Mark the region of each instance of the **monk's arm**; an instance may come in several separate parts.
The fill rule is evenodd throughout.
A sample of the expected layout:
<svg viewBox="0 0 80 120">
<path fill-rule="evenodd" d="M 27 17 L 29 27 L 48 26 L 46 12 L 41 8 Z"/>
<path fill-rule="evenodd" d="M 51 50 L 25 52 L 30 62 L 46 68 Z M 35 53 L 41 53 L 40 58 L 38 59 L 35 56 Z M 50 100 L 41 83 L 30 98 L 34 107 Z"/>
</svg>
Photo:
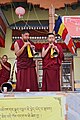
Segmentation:
<svg viewBox="0 0 80 120">
<path fill-rule="evenodd" d="M 11 68 L 7 66 L 2 62 L 1 64 L 9 71 L 11 70 Z"/>
<path fill-rule="evenodd" d="M 15 42 L 14 47 L 14 49 L 16 56 L 20 56 L 23 52 L 25 48 L 28 44 L 29 44 L 31 43 L 25 42 L 24 44 L 20 49 L 19 46 L 17 42 Z"/>
<path fill-rule="evenodd" d="M 45 56 L 49 50 L 50 48 L 50 46 L 49 46 L 45 49 L 43 46 L 42 53 L 42 57 L 46 57 Z"/>
<path fill-rule="evenodd" d="M 14 49 L 16 56 L 20 56 L 22 53 L 25 47 L 23 45 L 21 49 L 19 47 L 18 43 L 16 41 L 14 44 Z"/>
</svg>

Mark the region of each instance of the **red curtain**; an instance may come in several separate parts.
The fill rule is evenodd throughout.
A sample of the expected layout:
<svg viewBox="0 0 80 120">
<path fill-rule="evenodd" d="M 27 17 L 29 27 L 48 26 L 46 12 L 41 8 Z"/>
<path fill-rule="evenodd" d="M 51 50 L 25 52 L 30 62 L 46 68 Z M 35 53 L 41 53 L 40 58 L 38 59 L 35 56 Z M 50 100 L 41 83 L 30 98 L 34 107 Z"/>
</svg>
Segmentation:
<svg viewBox="0 0 80 120">
<path fill-rule="evenodd" d="M 0 35 L 0 47 L 5 47 L 5 41 Z"/>
<path fill-rule="evenodd" d="M 4 22 L 0 16 L 0 24 L 5 34 L 6 34 L 6 26 Z"/>
</svg>

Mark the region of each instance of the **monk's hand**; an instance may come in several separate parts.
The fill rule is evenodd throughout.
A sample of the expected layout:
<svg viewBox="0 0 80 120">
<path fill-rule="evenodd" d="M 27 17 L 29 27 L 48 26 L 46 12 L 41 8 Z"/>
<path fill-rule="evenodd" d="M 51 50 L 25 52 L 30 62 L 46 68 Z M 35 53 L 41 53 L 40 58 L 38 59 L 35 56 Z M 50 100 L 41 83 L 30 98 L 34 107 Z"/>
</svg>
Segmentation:
<svg viewBox="0 0 80 120">
<path fill-rule="evenodd" d="M 49 43 L 49 47 L 50 49 L 53 45 L 53 43 Z"/>
<path fill-rule="evenodd" d="M 57 46 L 54 46 L 54 48 L 59 54 L 59 50 Z"/>
<path fill-rule="evenodd" d="M 52 48 L 55 49 L 55 46 L 52 42 Z"/>
<path fill-rule="evenodd" d="M 56 50 L 57 48 L 58 47 L 54 45 L 54 49 Z"/>
<path fill-rule="evenodd" d="M 34 49 L 35 49 L 35 46 L 34 45 L 30 45 L 31 48 Z"/>
<path fill-rule="evenodd" d="M 24 42 L 24 47 L 28 46 L 26 45 L 31 45 L 31 43 L 29 42 Z"/>
</svg>

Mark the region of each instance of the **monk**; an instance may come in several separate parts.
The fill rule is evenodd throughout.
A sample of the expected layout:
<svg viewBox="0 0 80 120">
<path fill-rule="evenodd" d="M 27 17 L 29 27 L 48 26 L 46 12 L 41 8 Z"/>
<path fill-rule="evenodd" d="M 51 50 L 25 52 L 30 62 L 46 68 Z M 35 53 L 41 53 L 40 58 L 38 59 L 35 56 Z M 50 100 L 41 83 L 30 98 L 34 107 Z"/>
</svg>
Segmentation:
<svg viewBox="0 0 80 120">
<path fill-rule="evenodd" d="M 31 91 L 38 91 L 38 84 L 36 71 L 35 66 L 36 68 L 35 61 L 33 59 L 33 53 L 32 49 L 35 48 L 34 43 L 32 41 L 31 42 L 29 38 L 30 34 L 28 31 L 24 30 L 23 29 L 21 36 L 22 34 L 22 38 L 20 40 L 16 40 L 15 45 L 14 43 L 14 48 L 15 54 L 17 57 L 17 70 L 16 77 L 17 75 L 16 86 L 16 91 L 24 91 L 24 92 L 28 89 Z M 29 46 L 29 50 L 28 48 Z"/>
<path fill-rule="evenodd" d="M 61 63 L 64 57 L 63 51 L 61 46 L 55 42 L 55 35 L 53 33 L 49 33 L 48 36 L 48 43 L 43 46 L 42 51 L 42 57 L 43 67 L 43 71 L 42 86 L 42 91 L 60 91 L 60 69 Z"/>
<path fill-rule="evenodd" d="M 1 59 L 0 60 L 0 87 L 4 82 L 8 82 L 9 78 L 10 79 L 11 65 L 8 61 L 8 56 L 7 55 L 3 55 Z"/>
</svg>

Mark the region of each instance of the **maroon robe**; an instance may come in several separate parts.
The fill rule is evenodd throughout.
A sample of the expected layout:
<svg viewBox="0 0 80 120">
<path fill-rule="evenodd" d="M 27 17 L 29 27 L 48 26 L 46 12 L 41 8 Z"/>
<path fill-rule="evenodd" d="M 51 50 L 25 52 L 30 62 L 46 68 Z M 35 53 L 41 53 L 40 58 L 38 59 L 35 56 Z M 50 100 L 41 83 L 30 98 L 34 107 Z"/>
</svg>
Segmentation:
<svg viewBox="0 0 80 120">
<path fill-rule="evenodd" d="M 30 91 L 38 91 L 38 84 L 36 71 L 35 66 L 35 61 L 34 63 L 33 58 L 29 58 L 28 55 L 27 51 L 27 47 L 26 47 L 23 52 L 18 58 L 17 56 L 17 78 L 16 87 L 16 91 L 26 91 L 26 89 L 30 89 Z M 19 48 L 23 48 L 22 47 L 24 44 L 25 43 L 21 40 L 17 40 L 17 42 L 19 46 Z"/>
<path fill-rule="evenodd" d="M 59 53 L 58 57 L 55 57 L 51 58 L 50 56 L 51 50 L 49 50 L 45 57 L 44 57 L 42 61 L 43 61 L 43 71 L 42 86 L 42 91 L 59 91 L 60 89 L 60 66 L 63 59 L 64 58 L 63 51 L 60 45 L 56 43 L 55 44 L 58 48 L 59 49 Z M 45 50 L 48 46 L 48 45 L 47 43 L 45 46 L 44 44 Z"/>
<path fill-rule="evenodd" d="M 10 71 L 8 70 L 2 65 L 2 69 L 0 71 L 0 86 L 5 82 L 7 82 L 10 78 Z M 11 64 L 7 62 L 4 63 L 4 64 L 11 69 Z"/>
</svg>

